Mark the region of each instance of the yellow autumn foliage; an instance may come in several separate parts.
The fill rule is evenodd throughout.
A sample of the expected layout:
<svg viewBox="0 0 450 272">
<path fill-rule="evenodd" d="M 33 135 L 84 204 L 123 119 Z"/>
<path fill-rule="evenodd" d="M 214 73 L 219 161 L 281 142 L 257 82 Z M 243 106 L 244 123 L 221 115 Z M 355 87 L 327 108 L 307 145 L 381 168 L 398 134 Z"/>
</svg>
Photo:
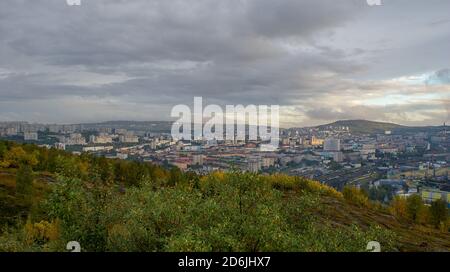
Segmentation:
<svg viewBox="0 0 450 272">
<path fill-rule="evenodd" d="M 36 242 L 41 243 L 45 243 L 57 240 L 59 236 L 59 225 L 58 221 L 54 221 L 50 222 L 46 221 L 42 221 L 35 223 L 28 221 L 25 226 L 26 244 L 32 244 Z"/>
<path fill-rule="evenodd" d="M 370 206 L 370 202 L 368 196 L 361 190 L 355 187 L 351 186 L 346 186 L 343 190 L 343 195 L 346 201 L 361 207 L 368 207 Z"/>
</svg>

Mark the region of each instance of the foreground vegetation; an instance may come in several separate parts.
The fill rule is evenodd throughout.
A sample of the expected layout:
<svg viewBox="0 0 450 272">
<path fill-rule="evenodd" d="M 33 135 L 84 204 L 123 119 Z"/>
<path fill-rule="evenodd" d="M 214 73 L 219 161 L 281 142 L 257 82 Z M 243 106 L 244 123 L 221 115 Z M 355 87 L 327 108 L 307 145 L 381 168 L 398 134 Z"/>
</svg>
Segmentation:
<svg viewBox="0 0 450 272">
<path fill-rule="evenodd" d="M 93 157 L 88 155 L 75 156 L 58 150 L 49 150 L 30 145 L 19 145 L 8 142 L 0 142 L 0 247 L 0 251 L 65 251 L 67 241 L 79 241 L 84 251 L 267 251 L 365 251 L 368 241 L 379 241 L 384 251 L 450 250 L 450 236 L 448 232 L 448 211 L 439 204 L 434 207 L 425 207 L 421 201 L 397 199 L 390 208 L 370 202 L 364 192 L 348 187 L 341 193 L 319 183 L 301 178 L 278 175 L 265 176 L 238 172 L 224 173 L 218 172 L 205 176 L 199 176 L 193 173 L 182 173 L 176 168 L 167 169 L 149 164 Z"/>
</svg>

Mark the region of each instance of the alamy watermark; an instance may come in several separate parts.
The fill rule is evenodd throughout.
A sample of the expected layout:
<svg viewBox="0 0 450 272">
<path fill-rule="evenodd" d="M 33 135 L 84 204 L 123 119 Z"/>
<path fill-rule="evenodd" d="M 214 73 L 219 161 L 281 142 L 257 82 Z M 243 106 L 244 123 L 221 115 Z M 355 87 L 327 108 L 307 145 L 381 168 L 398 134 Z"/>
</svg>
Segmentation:
<svg viewBox="0 0 450 272">
<path fill-rule="evenodd" d="M 203 97 L 195 97 L 193 112 L 188 105 L 178 105 L 174 106 L 171 112 L 171 117 L 180 118 L 173 123 L 171 132 L 173 140 L 201 140 L 234 141 L 262 141 L 261 150 L 269 151 L 276 150 L 279 145 L 279 105 L 249 105 L 245 106 L 241 105 L 226 105 L 225 110 L 218 105 L 209 105 L 203 107 Z"/>
<path fill-rule="evenodd" d="M 68 251 L 75 252 L 81 252 L 81 246 L 79 242 L 75 241 L 71 241 L 67 243 L 66 248 Z"/>
<path fill-rule="evenodd" d="M 368 243 L 366 249 L 369 252 L 381 252 L 381 244 L 377 241 L 371 241 L 369 242 Z"/>
<path fill-rule="evenodd" d="M 368 5 L 371 6 L 381 6 L 382 4 L 382 0 L 366 0 Z"/>
<path fill-rule="evenodd" d="M 367 4 L 371 6 L 378 6 L 382 5 L 382 0 L 366 0 Z M 67 5 L 72 6 L 80 6 L 81 4 L 81 0 L 66 0 Z"/>
<path fill-rule="evenodd" d="M 368 243 L 366 249 L 367 252 L 381 252 L 381 244 L 377 241 L 371 241 L 369 242 Z M 71 241 L 67 243 L 66 249 L 71 252 L 75 252 L 76 253 L 81 252 L 81 246 L 79 242 L 75 241 Z"/>
<path fill-rule="evenodd" d="M 81 0 L 66 0 L 67 5 L 72 6 L 80 6 L 81 4 Z"/>
</svg>

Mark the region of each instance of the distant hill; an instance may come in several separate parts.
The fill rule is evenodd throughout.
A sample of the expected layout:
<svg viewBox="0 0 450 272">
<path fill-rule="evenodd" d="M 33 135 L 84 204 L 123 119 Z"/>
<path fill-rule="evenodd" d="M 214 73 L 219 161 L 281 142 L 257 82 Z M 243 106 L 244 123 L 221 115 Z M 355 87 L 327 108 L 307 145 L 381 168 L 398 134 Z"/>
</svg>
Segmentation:
<svg viewBox="0 0 450 272">
<path fill-rule="evenodd" d="M 392 133 L 406 133 L 429 132 L 433 133 L 444 130 L 444 126 L 424 126 L 420 127 L 412 126 L 406 126 L 393 123 L 364 120 L 340 120 L 332 123 L 311 127 L 296 127 L 284 129 L 280 129 L 283 131 L 288 131 L 292 130 L 314 128 L 324 130 L 335 128 L 348 127 L 350 132 L 353 134 L 382 134 L 386 131 L 392 131 Z M 94 123 L 90 123 L 80 124 L 86 129 L 95 129 L 101 127 L 119 129 L 125 129 L 135 131 L 158 133 L 170 133 L 173 122 L 169 121 L 106 121 L 108 122 Z"/>
<path fill-rule="evenodd" d="M 320 129 L 335 128 L 344 127 L 348 127 L 351 133 L 365 133 L 370 134 L 379 133 L 383 133 L 386 131 L 392 131 L 404 128 L 408 128 L 407 127 L 393 123 L 379 122 L 364 120 L 341 120 L 332 123 L 318 126 L 316 127 Z"/>
<path fill-rule="evenodd" d="M 81 124 L 85 129 L 94 128 L 104 127 L 105 128 L 124 129 L 136 131 L 150 131 L 154 133 L 170 133 L 172 124 L 172 122 L 168 121 L 106 121 L 108 122 L 94 123 L 89 123 Z"/>
<path fill-rule="evenodd" d="M 334 128 L 348 127 L 350 132 L 354 134 L 372 134 L 383 133 L 386 131 L 390 131 L 393 133 L 407 133 L 430 132 L 436 132 L 444 130 L 444 126 L 406 126 L 393 123 L 384 122 L 380 122 L 365 120 L 341 120 L 329 124 L 321 125 L 314 127 L 323 130 Z"/>
<path fill-rule="evenodd" d="M 429 132 L 434 132 L 441 131 L 445 128 L 442 126 L 423 126 L 419 127 L 413 126 L 406 126 L 393 123 L 364 120 L 340 120 L 335 122 L 317 126 L 310 128 L 317 128 L 323 130 L 334 128 L 348 127 L 351 133 L 356 134 L 374 134 L 383 133 L 386 131 L 391 131 L 394 133 L 406 133 Z M 173 122 L 169 121 L 107 121 L 109 122 L 94 123 L 80 124 L 86 129 L 104 127 L 106 128 L 125 129 L 136 131 L 150 131 L 154 133 L 170 133 Z M 285 130 L 294 130 L 300 128 L 288 128 Z"/>
</svg>

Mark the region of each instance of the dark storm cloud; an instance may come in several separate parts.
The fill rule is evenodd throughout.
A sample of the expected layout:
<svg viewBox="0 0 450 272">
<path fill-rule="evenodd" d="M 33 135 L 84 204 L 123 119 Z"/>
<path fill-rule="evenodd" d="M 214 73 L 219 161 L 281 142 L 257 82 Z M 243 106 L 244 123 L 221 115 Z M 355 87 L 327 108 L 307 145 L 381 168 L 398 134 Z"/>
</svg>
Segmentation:
<svg viewBox="0 0 450 272">
<path fill-rule="evenodd" d="M 255 103 L 274 100 L 268 96 L 272 91 L 290 93 L 302 87 L 299 80 L 325 67 L 329 70 L 346 70 L 346 64 L 340 64 L 319 55 L 313 56 L 307 53 L 290 54 L 277 43 L 277 39 L 290 38 L 304 40 L 312 37 L 314 33 L 346 21 L 357 8 L 349 4 L 333 5 L 333 1 L 208 1 L 154 1 L 133 1 L 131 5 L 121 1 L 83 1 L 81 8 L 66 7 L 63 1 L 32 2 L 12 1 L 2 3 L 0 34 L 5 38 L 2 44 L 4 55 L 1 62 L 2 66 L 14 68 L 14 57 L 19 56 L 35 63 L 45 65 L 35 73 L 26 70 L 22 75 L 1 82 L 5 99 L 24 98 L 28 86 L 30 98 L 49 95 L 84 95 L 85 91 L 74 91 L 74 87 L 64 85 L 46 86 L 44 80 L 46 66 L 74 67 L 75 72 L 81 68 L 98 73 L 122 72 L 140 78 L 112 86 L 104 86 L 111 91 L 106 91 L 102 88 L 92 88 L 91 95 L 107 92 L 117 94 L 124 91 L 129 94 L 152 97 L 162 94 L 174 97 L 199 95 L 225 99 L 230 95 L 230 102 L 242 101 L 241 95 L 253 97 Z M 177 66 L 186 61 L 193 62 L 191 69 L 172 70 L 159 63 L 169 61 Z M 277 96 L 280 103 L 285 97 Z M 321 47 L 320 51 L 330 51 Z M 16 94 L 10 93 L 17 88 Z"/>
<path fill-rule="evenodd" d="M 383 36 L 378 33 L 371 35 L 377 28 L 374 22 L 383 25 L 383 19 L 391 23 L 392 15 L 405 9 L 411 16 L 421 12 L 425 8 L 416 2 L 403 6 L 394 4 L 375 9 L 362 0 L 339 1 L 331 0 L 194 0 L 135 0 L 131 1 L 113 0 L 84 0 L 79 8 L 67 6 L 65 0 L 2 0 L 0 4 L 0 107 L 0 117 L 29 119 L 38 115 L 44 121 L 87 120 L 87 114 L 124 119 L 167 119 L 172 105 L 192 102 L 194 96 L 202 96 L 207 103 L 230 104 L 277 104 L 295 107 L 299 110 L 285 115 L 307 124 L 314 106 L 321 112 L 320 101 L 331 103 L 327 97 L 356 97 L 379 92 L 392 86 L 383 82 L 357 80 L 361 76 L 372 79 L 373 75 L 405 75 L 418 67 L 411 56 L 419 56 L 415 50 L 424 50 L 432 44 L 433 52 L 427 55 L 436 59 L 446 42 L 446 15 L 438 13 L 448 5 L 443 2 L 428 6 L 434 16 L 421 18 L 420 25 L 437 29 L 425 44 L 419 35 L 407 39 L 409 51 L 404 49 L 404 44 L 381 48 L 368 46 L 359 40 L 359 36 L 377 37 L 381 41 L 396 40 L 404 28 L 391 30 L 385 24 Z M 58 112 L 56 120 L 53 105 L 45 106 L 45 99 L 62 103 L 67 110 Z M 419 59 L 427 64 L 427 72 L 439 70 L 432 59 L 428 63 L 423 54 Z M 393 61 L 392 52 L 397 52 L 401 59 L 388 66 L 382 63 Z M 337 116 L 346 117 L 331 110 L 326 119 Z M 334 103 L 350 103 L 349 99 L 335 99 Z M 435 75 L 442 80 L 446 75 L 441 71 Z M 439 67 L 448 67 L 442 61 L 439 57 Z M 76 110 L 83 103 L 83 115 Z M 97 114 L 100 108 L 104 115 Z M 28 111 L 20 110 L 26 106 Z"/>
<path fill-rule="evenodd" d="M 112 0 L 85 1 L 81 7 L 67 7 L 62 0 L 23 2 L 25 1 L 2 1 L 2 27 L 0 33 L 6 37 L 7 44 L 20 53 L 30 56 L 43 56 L 51 64 L 63 64 L 104 65 L 131 62 L 153 61 L 162 59 L 202 61 L 211 60 L 245 61 L 271 57 L 283 52 L 272 45 L 272 39 L 290 37 L 303 39 L 310 36 L 316 32 L 346 21 L 357 8 L 349 3 L 336 5 L 331 0 L 309 1 L 288 0 L 272 1 L 268 0 L 248 1 L 235 0 L 225 1 L 150 1 L 137 0 L 131 2 Z"/>
</svg>

